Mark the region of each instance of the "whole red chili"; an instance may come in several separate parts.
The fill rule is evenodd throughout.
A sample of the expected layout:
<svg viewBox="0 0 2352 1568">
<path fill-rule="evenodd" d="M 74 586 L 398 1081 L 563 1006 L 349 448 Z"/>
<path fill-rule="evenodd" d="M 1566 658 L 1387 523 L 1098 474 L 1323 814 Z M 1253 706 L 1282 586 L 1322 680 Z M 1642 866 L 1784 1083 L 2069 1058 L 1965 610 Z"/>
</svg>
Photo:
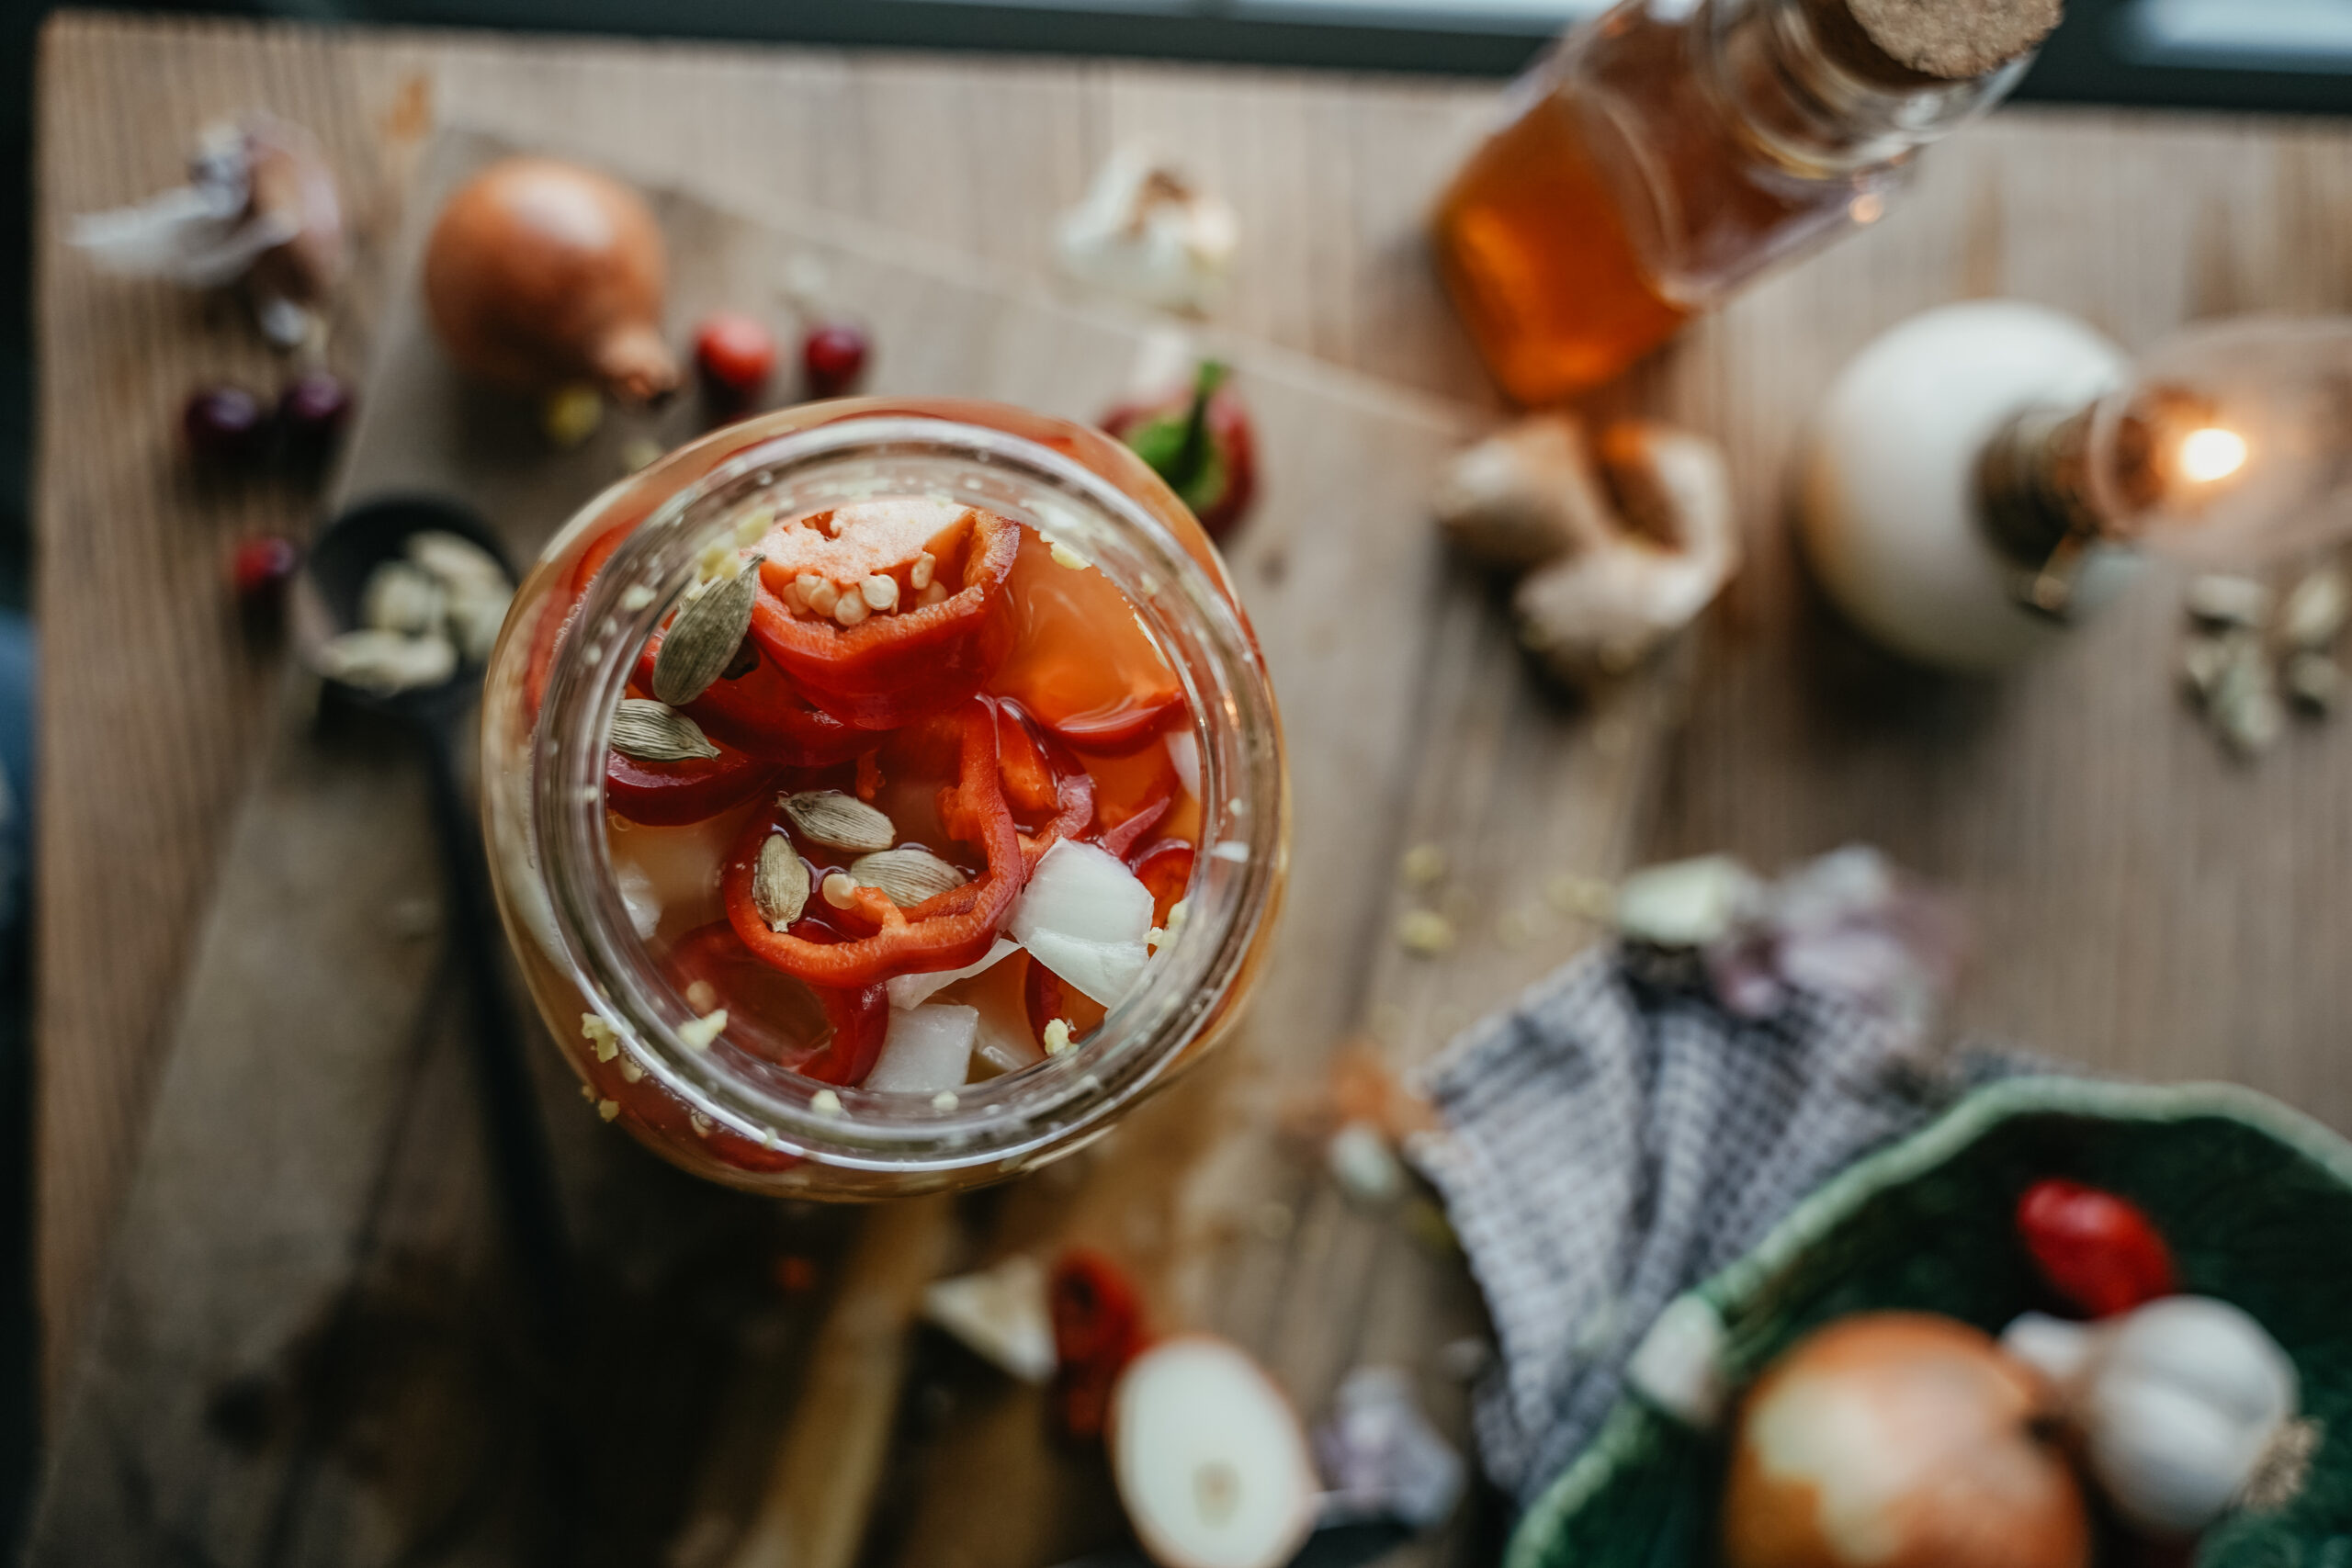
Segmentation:
<svg viewBox="0 0 2352 1568">
<path fill-rule="evenodd" d="M 2021 1196 L 2015 1218 L 2019 1235 L 2046 1281 L 2064 1299 L 2095 1318 L 2120 1314 L 2178 1290 L 2177 1274 L 2169 1247 L 2145 1212 L 2123 1197 L 2070 1180 L 2053 1178 L 2035 1183 Z"/>
<path fill-rule="evenodd" d="M 1056 1347 L 1057 1368 L 1051 1390 L 1052 1405 L 1060 1427 L 1074 1438 L 1097 1438 L 1102 1436 L 1113 1389 L 1121 1371 L 1145 1343 L 1140 1294 L 1121 1269 L 1104 1255 L 1081 1247 L 1063 1253 L 1050 1276 L 1048 1300 Z"/>
</svg>

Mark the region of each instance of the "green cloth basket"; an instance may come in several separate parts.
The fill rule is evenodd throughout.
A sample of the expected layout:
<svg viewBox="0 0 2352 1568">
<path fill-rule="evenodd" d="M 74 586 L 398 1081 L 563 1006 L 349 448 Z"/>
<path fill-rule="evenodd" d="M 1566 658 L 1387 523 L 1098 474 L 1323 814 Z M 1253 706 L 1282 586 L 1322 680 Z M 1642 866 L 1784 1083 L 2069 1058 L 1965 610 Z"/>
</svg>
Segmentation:
<svg viewBox="0 0 2352 1568">
<path fill-rule="evenodd" d="M 1830 1319 L 1865 1308 L 1939 1311 L 1996 1333 L 2022 1310 L 2048 1304 L 2011 1226 L 2017 1200 L 2043 1177 L 2068 1177 L 2132 1197 L 2152 1214 L 2173 1247 L 2186 1290 L 2231 1301 L 2251 1312 L 2291 1355 L 2301 1379 L 2302 1412 L 2322 1423 L 2322 1440 L 2302 1491 L 2278 1512 L 2232 1514 L 2203 1538 L 2197 1568 L 2352 1568 L 2352 1144 L 2271 1099 L 2231 1085 L 2143 1086 L 2030 1077 L 1981 1089 L 1922 1131 L 1851 1166 L 1791 1213 L 1755 1250 L 1698 1288 L 1725 1325 L 1727 1373 L 1738 1388 L 1800 1337 Z M 1629 1395 L 1613 1410 L 1591 1445 L 1522 1517 L 1510 1540 L 1504 1568 L 1702 1568 L 1716 1562 L 1716 1508 L 1728 1450 L 1727 1428 L 1699 1434 Z"/>
</svg>

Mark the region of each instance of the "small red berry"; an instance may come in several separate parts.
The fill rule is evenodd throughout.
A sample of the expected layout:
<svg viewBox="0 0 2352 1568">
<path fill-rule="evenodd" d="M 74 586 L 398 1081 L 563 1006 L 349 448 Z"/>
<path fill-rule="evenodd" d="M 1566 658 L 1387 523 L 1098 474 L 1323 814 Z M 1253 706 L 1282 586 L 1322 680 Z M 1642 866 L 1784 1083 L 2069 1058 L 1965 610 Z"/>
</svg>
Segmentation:
<svg viewBox="0 0 2352 1568">
<path fill-rule="evenodd" d="M 870 347 L 865 334 L 857 325 L 842 321 L 822 323 L 808 333 L 803 344 L 803 362 L 809 395 L 820 399 L 842 396 L 854 387 L 863 371 Z"/>
<path fill-rule="evenodd" d="M 258 610 L 275 607 L 299 568 L 301 555 L 295 544 L 285 536 L 272 535 L 245 539 L 237 546 L 232 558 L 232 582 L 239 601 Z"/>
<path fill-rule="evenodd" d="M 190 396 L 183 411 L 182 428 L 191 451 L 200 458 L 227 463 L 256 460 L 267 448 L 270 434 L 267 415 L 259 400 L 243 389 L 228 384 L 202 388 Z"/>
<path fill-rule="evenodd" d="M 330 451 L 350 415 L 353 401 L 347 386 L 330 371 L 312 370 L 299 377 L 283 389 L 277 412 L 283 433 L 298 456 L 318 457 Z"/>
<path fill-rule="evenodd" d="M 736 400 L 748 400 L 763 390 L 773 370 L 776 354 L 775 340 L 767 326 L 751 316 L 734 312 L 718 312 L 706 319 L 697 331 L 695 357 L 703 374 L 716 389 Z"/>
</svg>

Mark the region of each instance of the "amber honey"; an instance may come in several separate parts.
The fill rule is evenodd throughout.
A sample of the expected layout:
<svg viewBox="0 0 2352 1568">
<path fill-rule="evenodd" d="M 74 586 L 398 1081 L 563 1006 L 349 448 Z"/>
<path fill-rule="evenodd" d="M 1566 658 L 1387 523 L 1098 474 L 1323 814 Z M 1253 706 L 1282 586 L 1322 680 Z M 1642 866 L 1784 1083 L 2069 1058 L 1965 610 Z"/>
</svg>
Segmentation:
<svg viewBox="0 0 2352 1568">
<path fill-rule="evenodd" d="M 1555 93 L 1539 103 L 1481 147 L 1462 171 L 1439 209 L 1436 222 L 1440 265 L 1458 310 L 1489 367 L 1511 398 L 1529 405 L 1556 400 L 1611 379 L 1678 331 L 1689 313 L 1667 300 L 1650 280 L 1629 233 L 1626 220 L 1577 127 L 1573 107 Z"/>
<path fill-rule="evenodd" d="M 1999 96 L 2021 66 L 1958 83 L 1937 80 L 1896 65 L 1858 38 L 1837 0 L 1629 0 L 1575 32 L 1519 91 L 1524 107 L 1472 154 L 1439 203 L 1432 223 L 1440 269 L 1476 344 L 1504 389 L 1522 404 L 1554 402 L 1609 381 L 1760 272 L 1881 213 L 1916 150 Z"/>
</svg>

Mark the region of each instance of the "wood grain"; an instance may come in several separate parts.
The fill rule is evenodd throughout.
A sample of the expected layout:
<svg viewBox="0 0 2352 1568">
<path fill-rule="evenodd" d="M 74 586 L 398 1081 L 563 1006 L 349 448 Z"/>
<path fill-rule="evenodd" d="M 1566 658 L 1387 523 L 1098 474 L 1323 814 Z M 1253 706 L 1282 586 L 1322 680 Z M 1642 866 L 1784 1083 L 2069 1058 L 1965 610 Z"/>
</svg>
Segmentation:
<svg viewBox="0 0 2352 1568">
<path fill-rule="evenodd" d="M 1317 655 L 1297 584 L 1424 586 L 1424 621 L 1401 671 L 1295 723 L 1395 725 L 1414 739 L 1412 770 L 1348 777 L 1340 801 L 1364 801 L 1351 925 L 1304 933 L 1283 983 L 1410 1060 L 1588 934 L 1544 901 L 1547 879 L 1659 852 L 1728 847 L 1767 864 L 1860 837 L 1959 886 L 1978 916 L 1981 949 L 1962 1021 L 2132 1073 L 2237 1077 L 2352 1128 L 2352 1074 L 2335 1043 L 2349 1003 L 2352 730 L 2304 728 L 2256 769 L 2224 762 L 2171 695 L 2176 595 L 2163 573 L 2038 671 L 1990 687 L 1927 681 L 1857 646 L 1811 601 L 1785 539 L 1781 486 L 1799 423 L 1836 367 L 1873 333 L 1940 299 L 2010 291 L 2079 311 L 2136 348 L 2199 313 L 2352 305 L 2352 133 L 2325 123 L 2007 109 L 1925 160 L 1920 185 L 1876 228 L 1757 288 L 1601 400 L 1682 418 L 1724 437 L 1736 463 L 1752 564 L 1680 667 L 1596 715 L 1560 708 L 1521 676 L 1476 585 L 1408 551 L 1358 574 L 1344 523 L 1246 551 L 1239 574 L 1265 626 L 1288 606 L 1294 659 Z M 352 32 L 66 16 L 44 34 L 40 104 L 40 611 L 47 626 L 40 918 L 41 1274 L 52 1391 L 81 1326 L 266 684 L 267 666 L 204 592 L 228 536 L 304 513 L 302 498 L 263 486 L 198 490 L 171 451 L 172 400 L 198 374 L 265 375 L 261 352 L 177 295 L 91 278 L 59 248 L 61 217 L 167 184 L 187 132 L 209 113 L 264 102 L 325 136 L 377 255 L 425 128 L 453 118 L 685 179 L 751 212 L 810 202 L 1042 277 L 1050 220 L 1114 140 L 1151 132 L 1182 145 L 1241 210 L 1248 250 L 1221 324 L 1428 391 L 1475 400 L 1487 392 L 1422 260 L 1417 218 L 1493 100 L 1487 86 L 1237 71 Z M 1273 1110 L 1329 1040 L 1254 1072 L 1238 1055 L 1138 1116 L 1107 1151 L 1136 1185 L 1091 1183 L 1095 1157 L 983 1204 L 962 1247 L 974 1258 L 1093 1226 L 1141 1254 L 1167 1251 L 1170 1309 L 1243 1335 L 1311 1402 L 1356 1358 L 1403 1359 L 1450 1415 L 1460 1398 L 1428 1373 L 1431 1347 L 1476 1316 L 1460 1272 L 1387 1221 L 1350 1210 L 1283 1139 Z M 1039 1457 L 1033 1398 L 977 1377 L 924 1341 L 914 1372 L 946 1403 L 901 1432 L 872 1560 L 1028 1568 L 1112 1527 L 1083 1462 Z M 1422 839 L 1447 849 L 1464 947 L 1435 964 L 1406 957 L 1384 935 L 1408 897 L 1385 876 L 1398 848 Z M 378 315 L 363 289 L 338 356 Z M 1634 815 L 1585 808 L 1630 793 Z"/>
</svg>

